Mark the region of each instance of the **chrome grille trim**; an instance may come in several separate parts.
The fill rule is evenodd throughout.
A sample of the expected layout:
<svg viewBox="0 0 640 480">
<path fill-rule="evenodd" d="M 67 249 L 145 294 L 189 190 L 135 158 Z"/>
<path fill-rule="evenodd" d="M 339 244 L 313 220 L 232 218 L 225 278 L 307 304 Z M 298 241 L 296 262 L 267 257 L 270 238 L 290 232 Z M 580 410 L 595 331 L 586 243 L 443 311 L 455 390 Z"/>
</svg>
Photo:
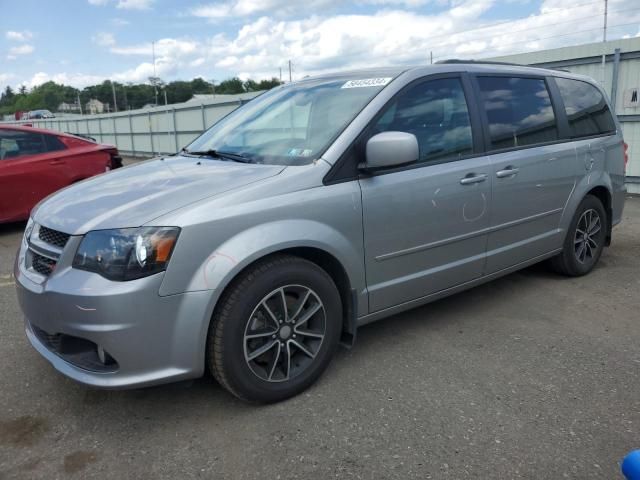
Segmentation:
<svg viewBox="0 0 640 480">
<path fill-rule="evenodd" d="M 61 249 L 65 247 L 70 237 L 70 235 L 44 226 L 40 226 L 38 230 L 38 238 L 44 242 L 48 244 L 53 245 Z"/>
<path fill-rule="evenodd" d="M 27 241 L 27 253 L 25 257 L 25 266 L 27 270 L 45 278 L 49 277 L 54 270 L 71 236 L 71 235 L 61 232 L 36 224 L 35 224 Z"/>
<path fill-rule="evenodd" d="M 52 273 L 55 268 L 57 264 L 57 260 L 46 257 L 38 254 L 32 251 L 31 268 L 38 273 L 43 276 L 48 277 Z"/>
</svg>

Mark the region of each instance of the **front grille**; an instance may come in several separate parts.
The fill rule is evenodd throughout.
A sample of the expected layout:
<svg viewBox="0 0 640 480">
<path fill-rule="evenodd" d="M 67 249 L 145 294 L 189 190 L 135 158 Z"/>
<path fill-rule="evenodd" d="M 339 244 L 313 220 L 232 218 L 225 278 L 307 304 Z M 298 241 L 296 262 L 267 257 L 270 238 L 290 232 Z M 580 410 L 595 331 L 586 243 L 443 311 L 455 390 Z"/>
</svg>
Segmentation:
<svg viewBox="0 0 640 480">
<path fill-rule="evenodd" d="M 35 252 L 31 252 L 32 258 L 32 267 L 35 271 L 44 276 L 49 276 L 55 268 L 57 261 L 38 254 Z"/>
<path fill-rule="evenodd" d="M 64 248 L 69 239 L 70 235 L 65 233 L 61 232 L 42 226 L 40 226 L 38 235 L 40 240 L 44 242 L 55 246 L 60 248 Z"/>
</svg>

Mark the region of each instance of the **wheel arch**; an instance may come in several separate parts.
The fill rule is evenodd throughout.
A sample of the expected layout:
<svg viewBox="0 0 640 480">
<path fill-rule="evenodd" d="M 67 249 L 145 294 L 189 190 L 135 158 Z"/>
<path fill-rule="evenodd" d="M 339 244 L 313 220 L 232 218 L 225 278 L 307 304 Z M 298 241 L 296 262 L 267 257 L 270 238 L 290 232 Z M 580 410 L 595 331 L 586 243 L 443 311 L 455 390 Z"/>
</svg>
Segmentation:
<svg viewBox="0 0 640 480">
<path fill-rule="evenodd" d="M 598 185 L 590 189 L 584 196 L 590 195 L 594 196 L 599 199 L 602 203 L 605 209 L 607 215 L 606 234 L 605 244 L 608 246 L 611 242 L 612 222 L 612 197 L 611 192 L 606 186 L 602 185 Z"/>
<path fill-rule="evenodd" d="M 314 264 L 326 272 L 333 281 L 340 295 L 342 306 L 342 327 L 341 344 L 349 348 L 355 343 L 356 331 L 357 306 L 356 291 L 352 287 L 352 283 L 345 267 L 337 257 L 325 249 L 314 246 L 295 246 L 276 249 L 257 257 L 237 271 L 227 280 L 217 296 L 216 304 L 212 312 L 212 317 L 219 305 L 219 301 L 229 289 L 233 287 L 234 281 L 258 263 L 279 255 L 289 255 L 304 259 Z"/>
</svg>

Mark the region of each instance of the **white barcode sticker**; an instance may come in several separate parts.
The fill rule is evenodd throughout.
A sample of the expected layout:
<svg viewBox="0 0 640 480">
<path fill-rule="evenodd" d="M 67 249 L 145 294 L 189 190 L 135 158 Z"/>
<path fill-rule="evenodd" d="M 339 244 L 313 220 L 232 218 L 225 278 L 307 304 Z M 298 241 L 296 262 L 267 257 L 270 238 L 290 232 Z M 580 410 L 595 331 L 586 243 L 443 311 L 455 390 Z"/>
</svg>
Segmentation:
<svg viewBox="0 0 640 480">
<path fill-rule="evenodd" d="M 354 88 L 375 87 L 384 86 L 388 84 L 392 79 L 392 77 L 384 77 L 380 78 L 373 78 L 347 81 L 341 88 Z"/>
</svg>

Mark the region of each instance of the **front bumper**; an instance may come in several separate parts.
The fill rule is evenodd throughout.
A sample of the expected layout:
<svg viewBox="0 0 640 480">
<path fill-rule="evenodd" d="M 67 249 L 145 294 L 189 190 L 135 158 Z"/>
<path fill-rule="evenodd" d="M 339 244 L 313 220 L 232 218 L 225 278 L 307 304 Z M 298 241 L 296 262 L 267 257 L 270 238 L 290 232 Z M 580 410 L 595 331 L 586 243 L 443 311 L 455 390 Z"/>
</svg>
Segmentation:
<svg viewBox="0 0 640 480">
<path fill-rule="evenodd" d="M 19 304 L 24 314 L 26 334 L 34 348 L 64 375 L 84 384 L 106 388 L 138 387 L 198 377 L 204 372 L 206 338 L 210 314 L 211 291 L 191 292 L 163 297 L 158 294 L 164 273 L 128 282 L 112 282 L 96 274 L 71 268 L 63 254 L 55 271 L 40 283 L 22 264 L 24 243 L 14 266 Z M 102 368 L 96 360 L 98 347 L 114 361 Z M 63 339 L 68 347 L 62 350 L 52 338 Z"/>
</svg>

